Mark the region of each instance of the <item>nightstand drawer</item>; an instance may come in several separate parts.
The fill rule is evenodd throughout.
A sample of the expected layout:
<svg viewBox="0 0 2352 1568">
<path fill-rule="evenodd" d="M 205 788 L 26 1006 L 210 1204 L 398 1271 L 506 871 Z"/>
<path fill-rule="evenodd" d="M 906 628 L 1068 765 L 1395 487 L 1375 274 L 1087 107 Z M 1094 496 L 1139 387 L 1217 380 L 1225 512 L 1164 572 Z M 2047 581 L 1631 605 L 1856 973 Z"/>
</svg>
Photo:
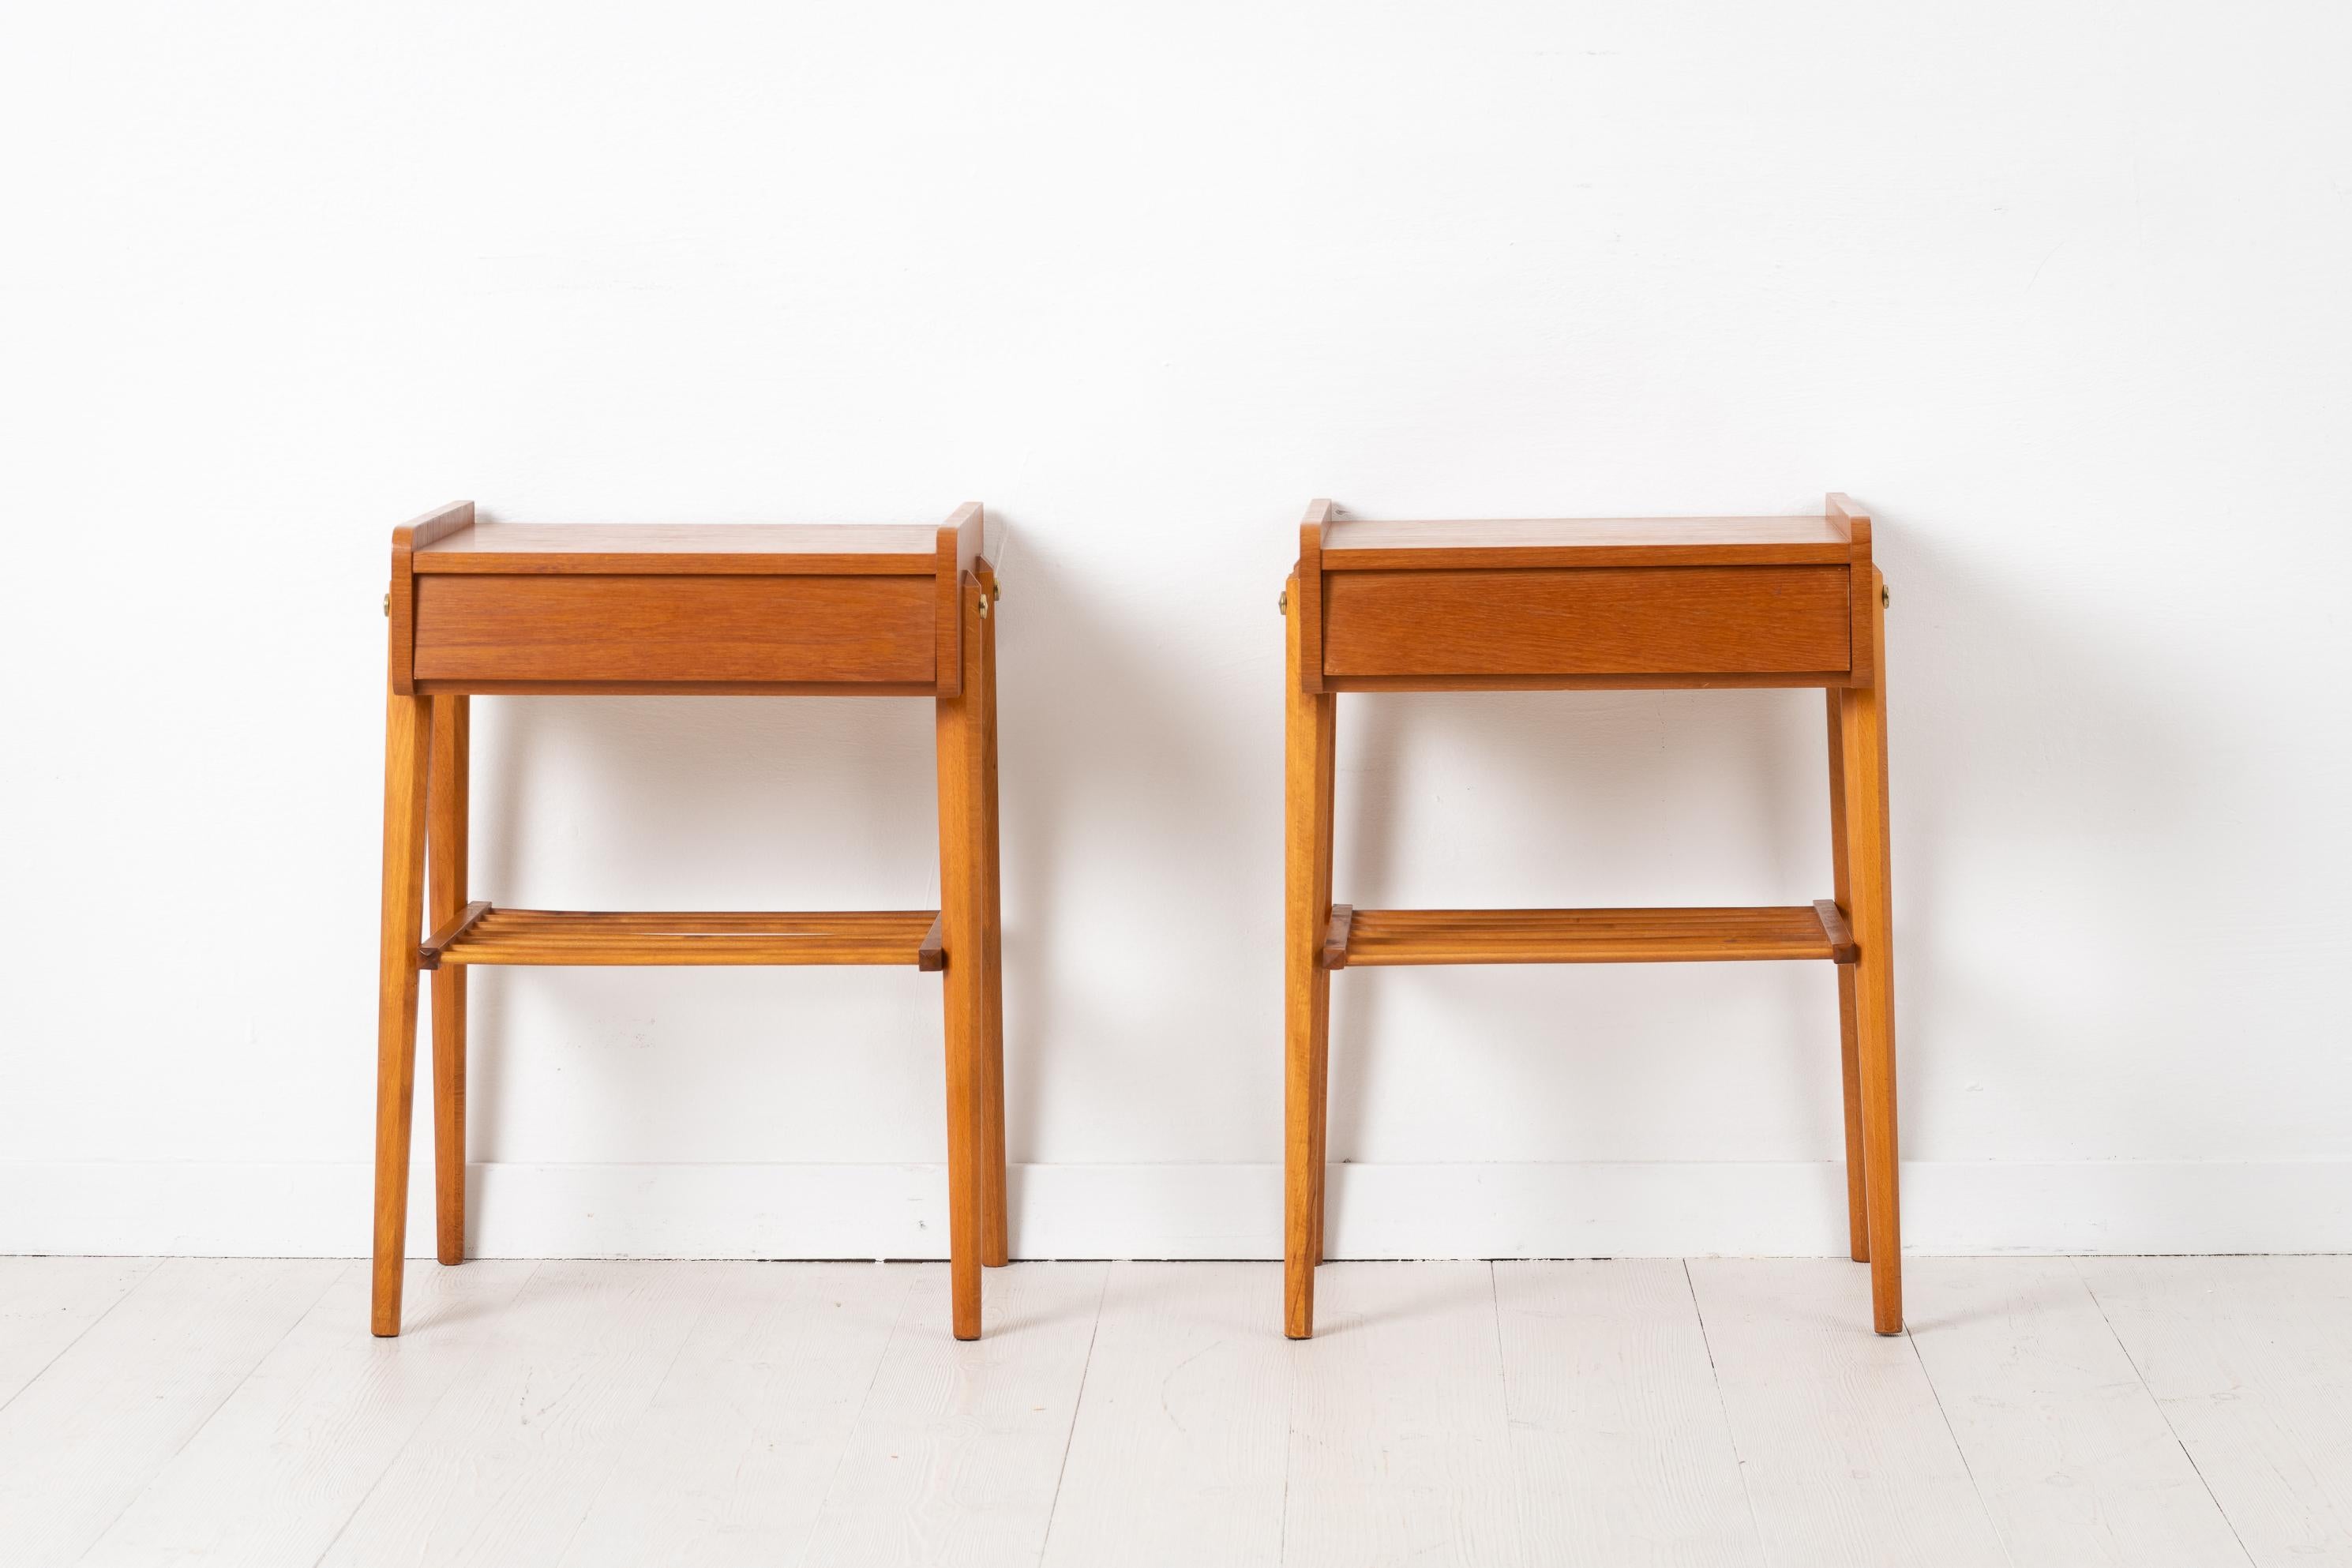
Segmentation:
<svg viewBox="0 0 2352 1568">
<path fill-rule="evenodd" d="M 1453 677 L 1819 674 L 1846 671 L 1852 663 L 1851 574 L 1844 566 L 1637 567 L 1538 570 L 1334 571 L 1324 574 L 1322 670 L 1329 677 Z"/>
<path fill-rule="evenodd" d="M 930 685 L 938 679 L 938 592 L 931 575 L 509 575 L 466 574 L 416 575 L 414 677 L 420 682 L 477 683 L 543 682 L 644 686 L 735 683 Z"/>
</svg>

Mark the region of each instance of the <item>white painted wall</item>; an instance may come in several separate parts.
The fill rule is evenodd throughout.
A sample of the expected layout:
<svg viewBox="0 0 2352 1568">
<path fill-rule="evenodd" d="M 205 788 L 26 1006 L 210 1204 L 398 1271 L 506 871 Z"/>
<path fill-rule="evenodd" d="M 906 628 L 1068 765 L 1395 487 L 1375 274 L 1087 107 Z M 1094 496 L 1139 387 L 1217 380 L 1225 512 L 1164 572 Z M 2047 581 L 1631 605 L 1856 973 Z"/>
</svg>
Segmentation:
<svg viewBox="0 0 2352 1568">
<path fill-rule="evenodd" d="M 1002 524 L 1006 978 L 1017 1249 L 1031 1255 L 1272 1254 L 1277 1240 L 1280 584 L 1307 498 L 1382 516 L 1802 510 L 1840 487 L 1874 510 L 1888 580 L 1904 1139 L 1921 1247 L 2352 1247 L 2346 593 L 2352 399 L 2352 26 L 2343 7 L 2033 5 L 1928 10 L 1870 5 L 52 6 L 14 14 L 0 42 L 5 426 L 6 982 L 0 994 L 0 1249 L 356 1251 L 365 1247 L 385 553 L 394 522 L 459 495 L 503 521 L 930 521 L 977 497 Z M 1833 991 L 1825 968 L 1725 967 L 1351 973 L 1338 983 L 1334 1111 L 1339 1252 L 1830 1251 L 1841 1247 Z M 943 1203 L 936 984 L 909 972 L 491 973 L 477 983 L 479 1250 L 936 1253 Z M 1345 699 L 1338 886 L 1359 905 L 1804 901 L 1827 891 L 1822 721 L 1809 692 Z M 928 710 L 919 702 L 572 700 L 479 705 L 476 890 L 504 902 L 596 907 L 912 905 L 935 898 Z"/>
</svg>

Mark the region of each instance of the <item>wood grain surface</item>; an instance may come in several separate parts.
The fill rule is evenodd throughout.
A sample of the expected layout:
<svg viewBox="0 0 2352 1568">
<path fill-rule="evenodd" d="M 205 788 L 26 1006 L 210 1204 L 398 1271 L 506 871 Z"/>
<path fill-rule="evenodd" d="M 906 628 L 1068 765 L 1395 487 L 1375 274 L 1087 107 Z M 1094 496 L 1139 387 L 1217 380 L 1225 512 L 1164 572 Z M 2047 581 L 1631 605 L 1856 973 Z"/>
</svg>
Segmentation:
<svg viewBox="0 0 2352 1568">
<path fill-rule="evenodd" d="M 1346 966 L 1543 963 L 1618 963 L 1833 959 L 1839 952 L 1817 909 L 1810 907 L 1601 909 L 1597 910 L 1354 910 L 1347 936 Z"/>
<path fill-rule="evenodd" d="M 1329 676 L 1524 676 L 1688 672 L 1759 673 L 1841 670 L 1847 667 L 1851 644 L 1847 572 L 1829 565 L 1563 570 L 1330 573 L 1326 579 L 1323 670 Z"/>
<path fill-rule="evenodd" d="M 1320 544 L 1326 571 L 1741 564 L 1843 564 L 1849 562 L 1849 537 L 1827 517 L 1707 517 L 1704 518 L 1552 519 L 1402 521 L 1349 519 L 1333 522 L 1325 531 Z"/>
<path fill-rule="evenodd" d="M 937 918 L 936 911 L 736 912 L 723 911 L 629 913 L 557 911 L 497 908 L 473 921 L 438 952 L 441 965 L 904 965 L 919 967 L 920 950 Z"/>
<path fill-rule="evenodd" d="M 413 548 L 412 570 L 420 574 L 873 574 L 929 576 L 933 574 L 936 529 L 930 525 L 632 525 L 474 523 Z"/>
<path fill-rule="evenodd" d="M 1627 1568 L 1971 1568 L 2032 1564 L 2199 1568 L 2344 1562 L 2352 1547 L 2352 1258 L 1922 1258 L 1911 1336 L 1879 1340 L 1862 1328 L 1866 1274 L 1834 1258 L 1342 1264 L 1327 1271 L 1324 1333 L 1297 1344 L 1268 1331 L 1278 1264 L 1019 1264 L 992 1279 L 992 1335 L 967 1345 L 939 1331 L 950 1282 L 943 1264 L 410 1263 L 408 1334 L 380 1342 L 361 1323 L 366 1266 L 327 1261 L 0 1258 L 0 1557 L 26 1568 L 415 1563 L 571 1568 L 836 1563 L 1127 1568 L 1288 1563 L 1591 1563 Z"/>
<path fill-rule="evenodd" d="M 929 576 L 444 576 L 423 577 L 416 584 L 415 678 L 421 681 L 734 682 L 930 682 L 936 678 L 935 591 Z"/>
</svg>

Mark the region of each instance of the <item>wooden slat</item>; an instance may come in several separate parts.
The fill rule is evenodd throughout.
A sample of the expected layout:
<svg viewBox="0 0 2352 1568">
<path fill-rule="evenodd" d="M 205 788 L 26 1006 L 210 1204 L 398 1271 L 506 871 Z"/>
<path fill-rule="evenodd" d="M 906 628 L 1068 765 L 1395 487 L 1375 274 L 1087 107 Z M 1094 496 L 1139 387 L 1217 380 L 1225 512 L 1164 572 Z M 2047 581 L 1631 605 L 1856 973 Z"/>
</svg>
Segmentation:
<svg viewBox="0 0 2352 1568">
<path fill-rule="evenodd" d="M 791 965 L 821 964 L 921 965 L 924 944 L 937 921 L 936 910 L 783 913 L 750 911 L 673 912 L 588 912 L 488 909 L 458 933 L 438 953 L 440 963 L 522 965 Z"/>
<path fill-rule="evenodd" d="M 909 952 L 896 946 L 814 945 L 796 941 L 742 942 L 714 938 L 677 937 L 656 942 L 536 947 L 493 945 L 446 959 L 446 963 L 518 966 L 911 966 Z"/>
<path fill-rule="evenodd" d="M 664 932 L 731 929 L 773 933 L 806 931 L 845 931 L 865 927 L 896 929 L 934 918 L 935 910 L 825 911 L 569 911 L 495 908 L 486 921 L 493 931 L 548 928 Z"/>
<path fill-rule="evenodd" d="M 443 954 L 451 944 L 492 912 L 492 905 L 487 900 L 475 900 L 467 904 L 431 935 L 419 948 L 418 962 L 421 968 L 428 970 L 437 969 Z"/>
<path fill-rule="evenodd" d="M 844 964 L 893 965 L 912 963 L 910 952 L 902 945 L 863 944 L 791 938 L 733 938 L 712 935 L 552 943 L 490 942 L 462 950 L 450 963 L 552 966 L 584 965 L 646 966 Z"/>
<path fill-rule="evenodd" d="M 1795 907 L 1601 910 L 1353 910 L 1345 957 L 1347 966 L 1451 963 L 1616 963 L 1833 958 L 1836 950 L 1816 909 Z"/>
</svg>

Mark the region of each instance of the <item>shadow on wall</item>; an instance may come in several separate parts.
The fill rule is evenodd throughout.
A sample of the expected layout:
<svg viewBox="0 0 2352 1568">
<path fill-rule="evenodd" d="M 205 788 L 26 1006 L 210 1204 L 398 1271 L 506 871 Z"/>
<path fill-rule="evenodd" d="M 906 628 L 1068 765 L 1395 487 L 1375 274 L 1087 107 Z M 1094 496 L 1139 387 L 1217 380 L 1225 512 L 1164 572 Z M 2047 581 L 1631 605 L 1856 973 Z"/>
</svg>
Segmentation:
<svg viewBox="0 0 2352 1568">
<path fill-rule="evenodd" d="M 1169 934 L 1213 943 L 1199 931 L 1163 933 L 1156 925 L 1191 907 L 1234 908 L 1233 865 L 1276 865 L 1278 883 L 1279 816 L 1237 824 L 1234 804 L 1279 788 L 1278 728 L 1258 737 L 1237 721 L 1195 669 L 1152 635 L 1153 603 L 1068 574 L 1050 554 L 1025 548 L 1009 569 L 1000 646 L 1000 778 L 1004 889 L 1008 1145 L 1013 1161 L 1036 1157 L 1029 1131 L 1040 1124 L 1049 1072 L 1055 1100 L 1084 1106 L 1122 1103 L 1200 1070 L 1200 1060 L 1172 1060 L 1162 1047 L 1168 1026 L 1199 987 L 1201 968 Z M 1263 970 L 1268 1083 L 1278 1083 L 1279 939 L 1269 935 L 1253 975 Z M 1236 914 L 1235 924 L 1278 932 L 1278 897 Z M 1279 668 L 1279 622 L 1268 612 L 1264 654 Z M 1078 858 L 1116 846 L 1118 876 Z M 1278 1104 L 1267 1103 L 1266 1123 L 1278 1127 Z"/>
<path fill-rule="evenodd" d="M 929 700 L 560 697 L 477 702 L 472 895 L 519 907 L 649 910 L 932 908 L 938 898 L 932 705 Z M 473 984 L 467 1094 L 476 1159 L 498 1158 L 502 1131 L 519 1125 L 508 1102 L 512 977 L 491 970 Z M 649 1080 L 635 1071 L 594 1079 L 597 1106 L 614 1121 L 673 1121 L 691 1113 L 669 1103 L 670 1091 L 702 1099 L 723 1092 L 723 1081 L 698 1069 Z M 555 1037 L 585 1045 L 613 1035 L 610 986 L 575 972 L 568 984 L 532 986 L 534 1011 Z M 646 1015 L 709 1018 L 717 986 L 708 971 L 627 970 Z M 811 1005 L 818 1017 L 838 1016 L 845 987 L 834 972 L 802 970 L 772 982 L 792 1012 Z M 922 1010 L 936 1018 L 935 985 L 925 984 Z"/>
<path fill-rule="evenodd" d="M 1830 891 L 1822 700 L 1811 691 L 1632 691 L 1342 696 L 1335 896 L 1361 907 L 1629 907 L 1809 901 Z M 1463 1026 L 1442 1047 L 1476 1077 L 1516 1077 L 1512 1059 L 1540 1042 L 1615 1052 L 1619 1042 L 1593 1037 L 1621 1008 L 1556 1016 L 1528 1039 L 1529 1007 L 1559 1005 L 1549 989 L 1539 1004 L 1530 986 L 1576 986 L 1558 972 L 1478 968 L 1376 971 L 1338 978 L 1333 988 L 1331 1141 L 1337 1158 L 1364 1148 L 1378 1108 L 1411 1073 L 1388 1072 L 1399 1043 L 1380 1005 L 1418 986 Z M 1492 1105 L 1489 1116 L 1516 1122 L 1555 1160 L 1591 1159 L 1597 1131 L 1643 1121 L 1645 1108 L 1613 1097 L 1641 1087 L 1577 1075 L 1571 1098 L 1526 1093 Z M 1835 1063 L 1834 985 L 1809 964 L 1772 978 L 1748 973 L 1738 1001 L 1828 1019 L 1824 1060 Z M 1836 1143 L 1838 1106 L 1824 1097 L 1806 1130 L 1812 1142 Z M 1672 984 L 1671 966 L 1644 966 L 1649 983 Z M 1803 979 L 1816 981 L 1820 996 L 1791 1002 Z M 1447 1158 L 1478 1158 L 1475 1140 Z M 1789 972 L 1801 966 L 1738 966 Z"/>
<path fill-rule="evenodd" d="M 2126 650 L 2094 646 L 2062 604 L 2015 593 L 1888 527 L 1890 756 L 1898 952 L 1897 1001 L 1906 1153 L 1928 1158 L 1966 1087 L 1990 1058 L 2080 1056 L 2083 1035 L 2147 1007 L 2096 988 L 2053 1017 L 2050 977 L 2020 973 L 2018 944 L 2054 953 L 2068 912 L 2090 919 L 2116 892 L 2074 879 L 2128 844 L 2159 858 L 2187 832 L 2205 759 Z M 1723 690 L 1341 698 L 1335 898 L 1361 907 L 1598 906 L 1804 901 L 1829 894 L 1825 705 L 1813 692 Z M 1508 1058 L 1526 1046 L 1528 990 L 1497 1005 L 1496 970 L 1383 972 L 1371 987 L 1342 976 L 1334 986 L 1331 1129 L 1334 1158 L 1350 1158 L 1395 1111 L 1399 1040 L 1381 1029 L 1382 999 L 1421 984 L 1465 1020 L 1461 1035 L 1444 1043 L 1467 1070 L 1518 1076 Z M 1655 1079 L 1577 1082 L 1575 1103 L 1496 1103 L 1558 1159 L 1572 1160 L 1612 1125 L 1660 1125 L 1674 1107 L 1624 1098 L 1660 1092 Z M 1790 972 L 1784 988 L 1751 980 L 1734 1005 L 1774 1008 L 1798 1074 L 1833 1076 L 1836 1052 L 1830 978 L 1811 965 L 1766 966 Z M 2080 1102 L 2058 1074 L 2040 1104 L 2000 1109 L 2019 1143 L 2068 1149 Z M 2028 799 L 1989 799 L 1979 758 L 2033 754 L 2020 725 L 2041 729 L 2043 788 Z M 1805 1142 L 1834 1159 L 1842 1140 L 1834 1097 L 1811 1094 L 1800 1108 Z M 2095 796 L 2078 779 L 2137 777 L 2129 799 Z M 2186 1118 L 2191 1108 L 2153 1102 L 2133 1110 L 2148 1125 Z M 1570 1044 L 1591 1021 L 1573 1012 L 1543 1034 Z"/>
<path fill-rule="evenodd" d="M 1149 614 L 1098 584 L 1072 580 L 1049 555 L 1024 549 L 1006 567 L 998 652 L 1008 1157 L 1030 1161 L 1048 1086 L 1063 1102 L 1127 1104 L 1190 1068 L 1160 1048 L 1176 1005 L 1199 978 L 1152 940 L 1152 879 L 1200 878 L 1228 909 L 1233 864 L 1276 865 L 1279 816 L 1246 826 L 1247 851 L 1236 847 L 1234 803 L 1249 786 L 1244 762 L 1278 792 L 1278 732 L 1255 746 L 1215 697 L 1152 638 Z M 655 910 L 930 907 L 938 896 L 933 704 L 926 699 L 560 698 L 483 702 L 476 707 L 473 895 L 516 906 Z M 517 1126 L 504 1034 L 520 1020 L 502 976 L 474 987 L 468 1089 L 477 1159 L 534 1156 L 499 1130 Z M 593 1078 L 597 1110 L 621 1122 L 673 1129 L 686 1111 L 671 1101 L 720 1092 L 720 1080 L 684 1057 L 690 1071 L 653 1081 L 634 1067 Z M 609 989 L 588 984 L 530 987 L 534 1035 L 589 1043 L 614 1033 Z M 701 993 L 693 972 L 635 971 L 629 986 L 671 1041 L 694 1038 Z M 1268 896 L 1262 912 L 1267 1082 L 1278 1084 L 1278 900 Z M 937 1024 L 907 1037 L 938 1093 Z M 1279 627 L 1268 598 L 1265 656 L 1279 668 Z M 797 971 L 780 984 L 807 996 L 824 971 Z M 935 1021 L 938 1001 L 927 983 L 920 1013 Z M 1104 846 L 1117 846 L 1117 875 L 1101 867 Z M 1265 1120 L 1278 1127 L 1278 1102 L 1265 1100 Z"/>
<path fill-rule="evenodd" d="M 2165 673 L 2180 657 L 2178 648 L 2122 647 L 2067 601 L 2063 579 L 2045 571 L 2000 579 L 1936 540 L 1966 536 L 1959 527 L 1906 529 L 1880 521 L 1888 591 L 1889 733 L 1903 1112 L 1954 1107 L 1979 1079 L 2032 1083 L 2035 1093 L 2008 1098 L 1995 1111 L 2021 1148 L 2079 1149 L 2084 1093 L 2141 1101 L 2111 1110 L 2112 1121 L 2193 1137 L 2210 1107 L 2169 1102 L 2160 1084 L 2106 1067 L 2148 1028 L 2179 1017 L 2167 994 L 2187 973 L 2152 945 L 2178 936 L 2183 888 L 2197 885 L 2196 857 L 2227 854 L 2197 804 L 2216 772 L 2211 742 Z M 1928 1158 L 1934 1126 L 1906 1121 L 1907 1149 Z M 2146 882 L 2123 889 L 2096 868 L 2146 866 Z"/>
<path fill-rule="evenodd" d="M 1889 524 L 1891 745 L 1906 1148 L 1932 1158 L 1938 1133 L 1968 1126 L 1963 1085 L 1987 1075 L 2036 1087 L 1989 1110 L 2019 1146 L 2077 1147 L 2081 1089 L 2051 1068 L 2091 1060 L 2166 1007 L 2163 965 L 2146 962 L 2167 908 L 2087 879 L 2121 847 L 2141 850 L 2154 888 L 2183 853 L 2195 801 L 2216 765 L 2147 674 L 2168 654 L 2095 641 L 2053 590 L 2043 597 Z M 1262 1037 L 1214 1042 L 1215 1097 L 1275 1134 L 1279 1125 L 1279 620 L 1254 605 L 1262 635 L 1211 672 L 1168 654 L 1150 603 L 1070 574 L 1050 552 L 1024 548 L 1008 568 L 1000 647 L 1009 1154 L 1035 1160 L 1048 1101 L 1088 1110 L 1163 1094 L 1202 1096 L 1202 1058 L 1169 1049 L 1212 964 L 1216 988 L 1262 1001 Z M 1812 692 L 1631 692 L 1342 698 L 1337 897 L 1362 907 L 1799 902 L 1828 893 L 1824 720 Z M 921 700 L 563 699 L 478 705 L 474 893 L 510 904 L 646 909 L 921 907 L 938 897 L 930 703 Z M 1379 1026 L 1401 985 L 1426 985 L 1463 1027 L 1444 1045 L 1467 1065 L 1526 1080 L 1529 1009 L 1558 1005 L 1487 971 L 1423 970 L 1336 985 L 1332 1122 L 1334 1156 L 1353 1156 L 1400 1089 L 1403 1046 Z M 1673 1110 L 1655 1075 L 1496 1100 L 1554 1159 L 1587 1158 L 1596 1131 L 1656 1128 Z M 1746 975 L 1720 1005 L 1765 1013 L 1790 1045 L 1789 1072 L 1835 1075 L 1827 977 L 1791 964 L 1783 988 Z M 499 986 L 476 989 L 473 1120 L 486 1133 L 506 1122 Z M 2190 1123 L 2175 1089 L 2105 1076 L 2141 1126 Z M 1801 1137 L 1828 1154 L 1840 1147 L 1835 1098 L 1806 1092 Z M 593 994 L 556 986 L 568 1029 L 595 1034 Z M 1234 911 L 1223 931 L 1160 933 L 1186 910 Z M 1601 1026 L 1574 1012 L 1539 1032 L 1573 1042 Z M 618 1079 L 598 1089 L 620 1108 L 644 1083 Z M 1988 790 L 2033 757 L 2026 789 Z M 926 1029 L 917 1047 L 936 1079 L 936 1041 Z M 648 978 L 656 1001 L 691 978 Z M 1690 1037 L 1691 1013 L 1655 1027 Z"/>
</svg>

